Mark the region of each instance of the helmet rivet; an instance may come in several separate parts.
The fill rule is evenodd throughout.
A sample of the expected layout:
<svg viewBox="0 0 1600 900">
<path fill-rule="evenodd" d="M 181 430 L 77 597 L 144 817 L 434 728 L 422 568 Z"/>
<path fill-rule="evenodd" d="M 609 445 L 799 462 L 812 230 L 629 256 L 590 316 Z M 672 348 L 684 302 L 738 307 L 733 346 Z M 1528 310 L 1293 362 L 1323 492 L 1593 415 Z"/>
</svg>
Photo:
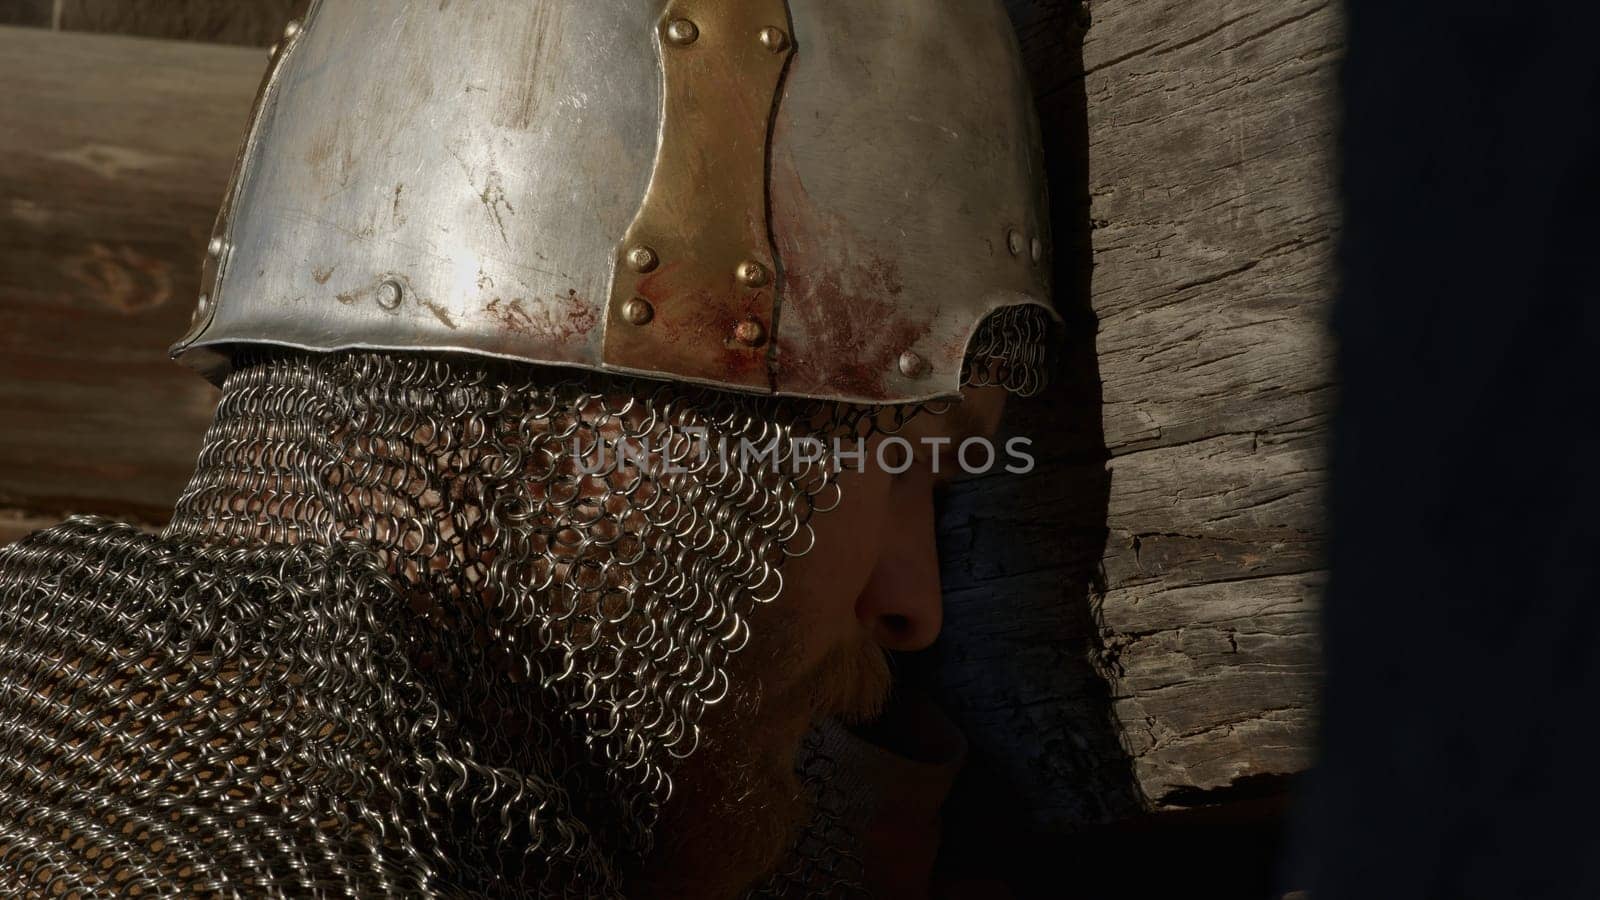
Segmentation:
<svg viewBox="0 0 1600 900">
<path fill-rule="evenodd" d="M 1043 257 L 1044 247 L 1042 240 L 1036 237 L 1032 241 L 1031 252 L 1034 263 L 1040 263 Z"/>
<path fill-rule="evenodd" d="M 695 23 L 687 19 L 676 19 L 669 23 L 666 29 L 666 38 L 672 43 L 679 46 L 687 46 L 694 43 L 699 38 L 699 29 Z"/>
<path fill-rule="evenodd" d="M 653 319 L 653 308 L 649 302 L 644 299 L 635 297 L 628 300 L 624 303 L 621 311 L 624 320 L 633 325 L 640 326 L 647 324 Z"/>
<path fill-rule="evenodd" d="M 225 240 L 220 236 L 216 236 L 210 239 L 207 248 L 207 254 L 213 258 L 220 258 L 226 248 Z"/>
<path fill-rule="evenodd" d="M 734 336 L 739 343 L 753 347 L 760 345 L 765 339 L 766 335 L 765 328 L 758 320 L 751 318 L 741 322 L 735 327 Z"/>
<path fill-rule="evenodd" d="M 299 20 L 290 20 L 286 25 L 284 29 L 283 36 L 285 40 L 293 40 L 301 32 L 302 24 Z"/>
<path fill-rule="evenodd" d="M 627 264 L 634 272 L 642 274 L 650 272 L 657 268 L 659 261 L 657 254 L 651 247 L 641 244 L 630 249 L 627 254 Z"/>
<path fill-rule="evenodd" d="M 1021 256 L 1025 249 L 1025 241 L 1024 237 L 1020 231 L 1016 229 L 1010 229 L 1008 236 L 1008 246 L 1010 251 L 1013 256 Z"/>
<path fill-rule="evenodd" d="M 898 367 L 903 376 L 910 378 L 920 378 L 926 371 L 926 363 L 920 355 L 912 351 L 906 351 L 899 356 Z"/>
<path fill-rule="evenodd" d="M 401 305 L 404 294 L 403 288 L 397 281 L 389 280 L 382 283 L 378 288 L 376 299 L 379 306 L 387 310 L 395 310 Z"/>
<path fill-rule="evenodd" d="M 760 30 L 759 37 L 761 42 L 765 48 L 774 53 L 782 52 L 789 47 L 789 39 L 787 33 L 782 29 L 775 27 L 767 27 Z"/>
<path fill-rule="evenodd" d="M 749 287 L 756 288 L 762 287 L 768 284 L 770 280 L 770 274 L 766 267 L 759 262 L 747 261 L 740 264 L 736 271 L 736 276 L 740 282 Z"/>
</svg>

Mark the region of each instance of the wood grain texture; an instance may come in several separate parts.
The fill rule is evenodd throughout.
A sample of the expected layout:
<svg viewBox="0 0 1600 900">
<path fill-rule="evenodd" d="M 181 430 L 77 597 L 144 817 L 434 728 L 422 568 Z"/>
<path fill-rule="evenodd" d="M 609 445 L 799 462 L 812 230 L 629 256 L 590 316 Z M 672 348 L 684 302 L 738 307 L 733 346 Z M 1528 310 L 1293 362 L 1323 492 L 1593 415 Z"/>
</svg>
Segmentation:
<svg viewBox="0 0 1600 900">
<path fill-rule="evenodd" d="M 1035 828 L 1058 829 L 1219 800 L 1262 780 L 1300 772 L 1309 765 L 1318 674 L 1317 603 L 1323 582 L 1323 450 L 1333 389 L 1325 321 L 1334 286 L 1331 261 L 1335 235 L 1335 78 L 1343 38 L 1339 7 L 1326 0 L 1101 0 L 1088 6 L 1062 0 L 1008 0 L 1038 94 L 1051 168 L 1059 304 L 1068 320 L 1064 368 L 1048 396 L 1013 406 L 1012 432 L 1038 438 L 1039 471 L 1026 478 L 986 478 L 951 490 L 941 516 L 947 627 L 936 681 L 942 699 L 1030 811 Z"/>
<path fill-rule="evenodd" d="M 1331 353 L 1325 322 L 1334 286 L 1336 67 L 1342 48 L 1342 12 L 1332 0 L 1149 0 L 1096 3 L 1084 46 L 1094 255 L 1093 291 L 1111 483 L 1101 620 L 1112 670 L 1116 717 L 1123 725 L 1142 791 L 1157 803 L 1181 793 L 1226 787 L 1248 777 L 1298 772 L 1309 764 L 1317 670 L 1316 607 L 1322 584 L 1324 445 L 1332 392 Z"/>
<path fill-rule="evenodd" d="M 0 548 L 36 531 L 58 524 L 60 518 L 52 516 L 44 517 L 26 511 L 0 508 Z"/>
<path fill-rule="evenodd" d="M 0 28 L 0 82 L 7 86 L 8 101 L 0 104 L 0 315 L 8 324 L 0 338 L 0 504 L 45 515 L 96 511 L 158 521 L 165 517 L 188 474 L 216 398 L 212 387 L 166 358 L 166 347 L 185 330 L 198 289 L 200 261 L 266 59 L 256 50 Z"/>
<path fill-rule="evenodd" d="M 55 0 L 0 0 L 0 25 L 15 26 L 39 27 L 50 28 L 52 23 Z"/>
<path fill-rule="evenodd" d="M 1101 414 L 1100 373 L 1090 286 L 1093 259 L 1090 238 L 1088 127 L 1082 63 L 1085 17 L 1078 3 L 1064 0 L 1007 0 L 1040 110 L 1051 189 L 1056 305 L 1066 321 L 1050 390 L 1040 398 L 1011 404 L 1006 435 L 1030 437 L 1039 466 L 1030 476 L 991 476 L 952 485 L 941 504 L 940 543 L 945 599 L 945 633 L 918 676 L 966 733 L 974 749 L 969 779 L 978 785 L 952 797 L 950 847 L 965 846 L 980 871 L 986 858 L 1007 859 L 1022 870 L 1039 866 L 1032 853 L 1017 853 L 1034 835 L 1137 816 L 1145 807 L 1112 705 L 1095 605 L 1104 591 L 1102 573 L 1110 483 Z"/>
<path fill-rule="evenodd" d="M 60 0 L 60 28 L 67 30 L 266 47 L 278 41 L 297 0 Z"/>
</svg>

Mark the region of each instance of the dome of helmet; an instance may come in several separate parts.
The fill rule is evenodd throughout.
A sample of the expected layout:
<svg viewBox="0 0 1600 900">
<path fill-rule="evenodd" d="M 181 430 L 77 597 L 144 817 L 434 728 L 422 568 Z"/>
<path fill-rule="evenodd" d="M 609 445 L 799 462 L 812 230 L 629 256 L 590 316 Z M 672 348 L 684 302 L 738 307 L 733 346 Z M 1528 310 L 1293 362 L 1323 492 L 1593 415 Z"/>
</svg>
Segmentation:
<svg viewBox="0 0 1600 900">
<path fill-rule="evenodd" d="M 267 344 L 322 351 L 358 348 L 460 352 L 719 386 L 733 390 L 879 404 L 916 402 L 958 394 L 968 348 L 986 317 L 1009 306 L 1049 307 L 1048 238 L 1040 135 L 1013 31 L 1000 0 L 781 0 L 564 3 L 378 4 L 357 0 L 318 0 L 276 51 L 207 254 L 204 290 L 192 327 L 173 354 L 216 377 L 226 371 L 232 346 Z"/>
</svg>

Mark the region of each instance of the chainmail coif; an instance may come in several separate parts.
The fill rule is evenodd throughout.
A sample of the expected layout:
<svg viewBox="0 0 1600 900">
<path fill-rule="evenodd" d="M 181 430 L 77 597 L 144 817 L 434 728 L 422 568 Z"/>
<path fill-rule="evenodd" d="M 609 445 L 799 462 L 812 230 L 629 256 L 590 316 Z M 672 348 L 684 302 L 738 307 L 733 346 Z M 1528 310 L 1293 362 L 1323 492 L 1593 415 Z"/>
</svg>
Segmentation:
<svg viewBox="0 0 1600 900">
<path fill-rule="evenodd" d="M 728 661 L 746 642 L 754 608 L 780 596 L 782 560 L 810 549 L 812 516 L 837 504 L 838 488 L 827 463 L 795 455 L 790 438 L 890 430 L 915 411 L 748 398 L 707 389 L 581 376 L 463 357 L 256 351 L 236 361 L 191 482 L 161 537 L 103 519 L 77 518 L 0 551 L 0 892 L 7 896 L 616 896 L 615 861 L 647 851 L 674 760 L 694 751 L 702 712 L 728 692 Z M 1031 391 L 1045 325 L 1028 315 L 1002 314 L 980 334 L 968 379 Z M 779 448 L 777 465 L 745 466 L 699 447 L 688 432 Z M 630 438 L 659 452 L 653 463 L 615 453 Z M 796 872 L 790 881 L 815 888 L 815 873 Z"/>
</svg>

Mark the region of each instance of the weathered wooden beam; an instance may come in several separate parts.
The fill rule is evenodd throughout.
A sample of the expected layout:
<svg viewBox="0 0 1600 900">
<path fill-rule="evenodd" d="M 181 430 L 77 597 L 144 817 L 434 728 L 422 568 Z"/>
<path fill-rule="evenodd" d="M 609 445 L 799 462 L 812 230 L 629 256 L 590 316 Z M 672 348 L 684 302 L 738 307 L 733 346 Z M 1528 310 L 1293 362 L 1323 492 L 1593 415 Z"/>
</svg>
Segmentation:
<svg viewBox="0 0 1600 900">
<path fill-rule="evenodd" d="M 1183 790 L 1223 788 L 1245 777 L 1298 772 L 1310 762 L 1317 662 L 1316 607 L 1322 584 L 1324 446 L 1332 392 L 1331 352 L 1325 324 L 1334 285 L 1332 256 L 1338 221 L 1335 183 L 1336 65 L 1343 48 L 1340 7 L 1331 0 L 1150 0 L 1097 4 L 1084 46 L 1094 247 L 1093 304 L 1098 318 L 1106 445 L 1112 457 L 1102 623 L 1115 659 L 1113 693 L 1141 787 L 1156 802 Z"/>
<path fill-rule="evenodd" d="M 61 520 L 54 516 L 42 516 L 26 511 L 0 508 L 0 548 L 38 530 L 57 524 Z"/>
<path fill-rule="evenodd" d="M 123 513 L 151 520 L 166 516 L 189 471 L 214 402 L 215 390 L 166 358 L 165 349 L 185 328 L 198 292 L 200 261 L 266 59 L 258 50 L 0 27 L 0 78 L 8 96 L 0 111 L 0 321 L 0 503 L 23 511 Z"/>
<path fill-rule="evenodd" d="M 68 30 L 265 47 L 279 41 L 296 0 L 57 0 L 60 8 L 60 28 Z"/>
<path fill-rule="evenodd" d="M 1067 0 L 1008 0 L 1036 84 L 1052 168 L 1060 304 L 1068 317 L 1065 370 L 1047 397 L 1015 406 L 1014 432 L 1036 438 L 1042 466 L 1032 477 L 984 479 L 951 491 L 943 515 L 947 633 L 939 679 L 944 699 L 1044 827 L 1065 827 L 1226 797 L 1226 789 L 1301 771 L 1309 764 L 1317 674 L 1316 606 L 1323 580 L 1323 446 L 1333 386 L 1324 319 L 1333 290 L 1335 78 L 1343 38 L 1339 7 L 1328 0 L 1105 0 L 1084 6 Z"/>
<path fill-rule="evenodd" d="M 0 0 L 0 25 L 9 26 L 24 26 L 50 28 L 52 24 L 55 0 Z"/>
</svg>

